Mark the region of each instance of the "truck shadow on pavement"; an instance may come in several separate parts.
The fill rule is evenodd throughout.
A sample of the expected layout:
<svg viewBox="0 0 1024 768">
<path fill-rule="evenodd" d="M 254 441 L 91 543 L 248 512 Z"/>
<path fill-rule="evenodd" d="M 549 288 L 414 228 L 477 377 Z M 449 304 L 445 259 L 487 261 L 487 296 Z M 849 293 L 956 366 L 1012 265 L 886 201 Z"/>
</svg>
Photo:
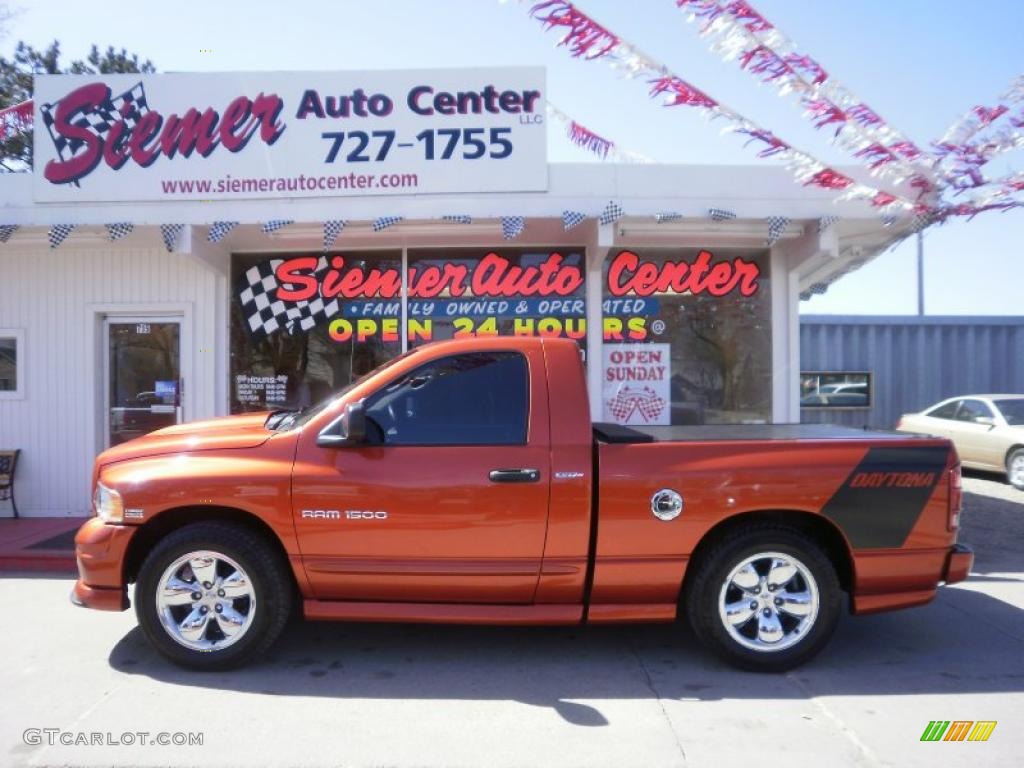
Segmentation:
<svg viewBox="0 0 1024 768">
<path fill-rule="evenodd" d="M 108 663 L 121 673 L 146 676 L 162 683 L 276 696 L 317 696 L 337 699 L 512 700 L 555 710 L 567 722 L 581 726 L 609 725 L 599 708 L 599 700 L 638 698 L 687 700 L 760 699 L 807 699 L 816 696 L 1017 692 L 1024 690 L 1024 610 L 977 590 L 994 588 L 978 582 L 973 588 L 943 588 L 933 604 L 903 612 L 862 617 L 844 617 L 830 645 L 812 663 L 782 676 L 740 672 L 724 665 L 704 651 L 683 625 L 528 628 L 293 622 L 266 658 L 250 667 L 226 673 L 200 673 L 179 669 L 156 654 L 136 626 L 113 647 Z"/>
</svg>

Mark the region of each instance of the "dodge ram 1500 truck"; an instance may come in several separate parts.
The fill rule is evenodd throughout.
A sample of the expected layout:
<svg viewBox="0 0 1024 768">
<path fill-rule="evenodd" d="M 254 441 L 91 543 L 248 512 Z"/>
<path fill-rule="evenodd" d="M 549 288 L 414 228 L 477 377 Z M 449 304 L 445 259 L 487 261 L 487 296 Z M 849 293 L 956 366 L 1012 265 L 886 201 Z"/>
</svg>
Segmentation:
<svg viewBox="0 0 1024 768">
<path fill-rule="evenodd" d="M 933 599 L 938 584 L 966 579 L 974 555 L 957 541 L 961 496 L 959 460 L 948 440 L 819 426 L 753 425 L 635 428 L 591 423 L 580 350 L 570 339 L 480 338 L 430 344 L 401 355 L 318 405 L 300 411 L 248 414 L 171 427 L 107 450 L 96 459 L 93 478 L 95 515 L 75 536 L 79 572 L 72 601 L 96 609 L 127 610 L 130 582 L 139 623 L 153 645 L 174 662 L 197 669 L 240 665 L 266 650 L 281 633 L 297 600 L 308 619 L 513 624 L 557 624 L 672 621 L 683 611 L 696 636 L 734 664 L 754 670 L 781 671 L 807 660 L 827 643 L 845 603 L 857 614 L 914 606 Z"/>
</svg>

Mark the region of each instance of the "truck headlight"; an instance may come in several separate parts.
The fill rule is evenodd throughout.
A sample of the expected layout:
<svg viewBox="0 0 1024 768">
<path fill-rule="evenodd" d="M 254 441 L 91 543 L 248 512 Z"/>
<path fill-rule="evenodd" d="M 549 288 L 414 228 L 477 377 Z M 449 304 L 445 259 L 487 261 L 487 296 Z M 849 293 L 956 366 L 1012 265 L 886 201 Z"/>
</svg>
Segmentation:
<svg viewBox="0 0 1024 768">
<path fill-rule="evenodd" d="M 102 483 L 98 481 L 94 497 L 94 508 L 97 516 L 106 523 L 123 523 L 124 504 L 121 496 L 117 491 L 107 487 Z"/>
</svg>

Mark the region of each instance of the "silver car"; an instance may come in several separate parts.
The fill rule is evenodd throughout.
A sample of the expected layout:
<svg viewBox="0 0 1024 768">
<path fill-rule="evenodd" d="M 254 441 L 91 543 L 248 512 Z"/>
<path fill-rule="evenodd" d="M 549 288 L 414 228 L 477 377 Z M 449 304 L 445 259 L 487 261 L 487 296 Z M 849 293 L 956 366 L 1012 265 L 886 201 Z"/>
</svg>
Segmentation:
<svg viewBox="0 0 1024 768">
<path fill-rule="evenodd" d="M 1024 395 L 968 395 L 945 400 L 921 412 L 902 416 L 895 429 L 902 432 L 920 433 L 947 437 L 953 441 L 964 467 L 990 471 L 1005 472 L 1010 483 L 1018 489 L 1024 490 Z"/>
</svg>

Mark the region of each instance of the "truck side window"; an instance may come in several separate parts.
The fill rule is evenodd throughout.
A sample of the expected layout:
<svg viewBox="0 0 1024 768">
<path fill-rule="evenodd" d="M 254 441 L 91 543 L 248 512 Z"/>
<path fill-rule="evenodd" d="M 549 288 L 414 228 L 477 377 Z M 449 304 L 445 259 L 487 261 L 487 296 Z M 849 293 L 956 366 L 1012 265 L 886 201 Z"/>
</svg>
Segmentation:
<svg viewBox="0 0 1024 768">
<path fill-rule="evenodd" d="M 525 358 L 518 352 L 482 352 L 456 355 L 430 362 L 389 385 L 369 399 L 366 410 L 371 438 L 385 445 L 509 445 L 526 444 L 529 398 L 528 368 Z"/>
</svg>

